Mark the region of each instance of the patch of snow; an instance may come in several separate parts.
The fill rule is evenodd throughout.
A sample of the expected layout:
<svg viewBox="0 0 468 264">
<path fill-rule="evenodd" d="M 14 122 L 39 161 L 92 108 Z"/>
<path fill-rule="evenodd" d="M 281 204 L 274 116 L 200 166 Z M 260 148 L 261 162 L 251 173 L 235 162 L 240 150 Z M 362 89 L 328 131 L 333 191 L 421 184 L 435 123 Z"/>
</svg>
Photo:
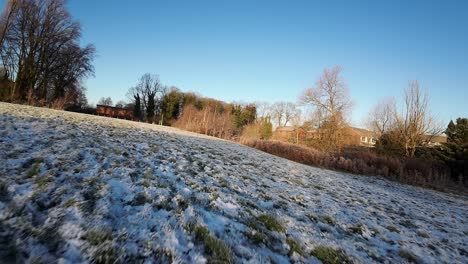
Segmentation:
<svg viewBox="0 0 468 264">
<path fill-rule="evenodd" d="M 20 262 L 35 261 L 67 263 L 90 263 L 102 250 L 123 262 L 157 263 L 161 262 L 206 263 L 210 257 L 203 242 L 194 235 L 193 225 L 205 226 L 211 235 L 228 246 L 234 259 L 241 263 L 289 262 L 320 263 L 310 252 L 319 245 L 342 250 L 350 259 L 365 263 L 378 262 L 401 263 L 406 261 L 401 250 L 427 263 L 468 263 L 468 200 L 466 196 L 454 195 L 400 184 L 377 177 L 358 176 L 303 165 L 283 159 L 234 143 L 169 127 L 4 103 L 0 104 L 0 222 L 0 259 L 12 253 L 6 249 L 14 246 Z M 277 231 L 260 220 L 261 214 L 273 217 L 286 231 Z M 294 239 L 303 252 L 291 252 L 286 239 Z"/>
</svg>

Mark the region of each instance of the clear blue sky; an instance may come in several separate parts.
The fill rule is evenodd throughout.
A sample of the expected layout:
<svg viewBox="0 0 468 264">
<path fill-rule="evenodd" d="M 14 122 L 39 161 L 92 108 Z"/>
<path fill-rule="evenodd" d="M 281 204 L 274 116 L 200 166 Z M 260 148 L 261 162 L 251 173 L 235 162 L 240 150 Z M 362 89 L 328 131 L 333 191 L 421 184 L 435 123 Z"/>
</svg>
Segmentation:
<svg viewBox="0 0 468 264">
<path fill-rule="evenodd" d="M 194 91 L 206 96 L 228 101 L 271 101 L 283 100 L 296 101 L 302 89 L 312 86 L 325 67 L 341 65 L 355 105 L 353 112 L 353 122 L 358 125 L 379 98 L 387 96 L 400 97 L 409 80 L 417 79 L 430 93 L 433 112 L 444 121 L 468 114 L 468 1 L 248 1 L 136 1 L 70 0 L 68 5 L 73 17 L 83 24 L 83 43 L 95 43 L 98 56 L 95 61 L 96 76 L 86 81 L 89 101 L 96 103 L 100 97 L 109 96 L 115 101 L 125 98 L 126 91 L 146 72 L 157 73 L 165 84 L 177 86 L 185 91 Z"/>
</svg>

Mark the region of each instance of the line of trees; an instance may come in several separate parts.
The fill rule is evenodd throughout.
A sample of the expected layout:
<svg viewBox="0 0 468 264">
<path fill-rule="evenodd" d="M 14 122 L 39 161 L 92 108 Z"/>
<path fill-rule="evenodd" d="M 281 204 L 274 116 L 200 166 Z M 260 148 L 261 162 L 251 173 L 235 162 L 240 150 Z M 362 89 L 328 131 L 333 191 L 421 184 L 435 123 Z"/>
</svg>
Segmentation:
<svg viewBox="0 0 468 264">
<path fill-rule="evenodd" d="M 95 49 L 93 45 L 87 45 L 83 47 L 80 45 L 81 27 L 79 23 L 73 20 L 66 8 L 64 0 L 8 0 L 0 18 L 0 57 L 2 64 L 1 75 L 0 99 L 5 101 L 26 102 L 32 104 L 45 105 L 60 108 L 77 105 L 86 105 L 86 99 L 82 82 L 84 78 L 94 74 L 92 62 L 95 55 Z"/>
<path fill-rule="evenodd" d="M 292 141 L 288 138 L 289 142 L 295 145 L 273 141 L 259 141 L 258 128 L 245 130 L 256 136 L 246 139 L 243 143 L 267 152 L 303 163 L 362 174 L 380 175 L 406 183 L 440 189 L 450 188 L 451 190 L 468 186 L 468 118 L 458 118 L 455 122 L 451 121 L 445 130 L 431 113 L 428 94 L 420 85 L 418 81 L 410 81 L 404 92 L 403 99 L 398 101 L 394 98 L 381 99 L 369 113 L 368 125 L 378 138 L 376 148 L 343 148 L 349 144 L 349 123 L 347 119 L 351 112 L 353 103 L 349 95 L 346 83 L 342 76 L 342 70 L 339 66 L 329 69 L 325 69 L 312 88 L 305 89 L 299 97 L 298 106 L 308 106 L 310 111 L 307 115 L 295 114 L 301 119 L 286 118 L 292 111 L 284 110 L 287 103 L 260 104 L 258 110 L 264 116 L 270 117 L 277 126 L 292 126 L 298 134 L 298 126 L 314 135 L 312 140 L 299 143 L 313 148 L 298 146 L 299 140 Z M 449 142 L 435 145 L 428 144 L 436 137 L 443 137 L 443 131 L 447 136 Z"/>
<path fill-rule="evenodd" d="M 264 116 L 270 117 L 276 127 L 292 126 L 297 133 L 295 143 L 299 143 L 299 128 L 314 134 L 313 139 L 302 143 L 309 146 L 326 151 L 340 152 L 345 146 L 350 145 L 349 134 L 349 123 L 348 119 L 351 115 L 353 103 L 348 90 L 347 84 L 342 75 L 342 69 L 340 65 L 324 70 L 315 83 L 313 87 L 303 90 L 296 104 L 289 102 L 278 102 L 270 105 L 262 104 L 257 107 Z M 369 126 L 379 139 L 378 146 L 388 152 L 392 152 L 409 157 L 414 157 L 417 148 L 423 145 L 433 137 L 443 132 L 442 127 L 430 113 L 429 99 L 428 95 L 420 86 L 418 81 L 411 81 L 405 92 L 401 107 L 398 107 L 395 99 L 385 99 L 379 102 L 370 113 Z M 307 107 L 310 111 L 307 115 L 303 115 L 299 107 Z"/>
<path fill-rule="evenodd" d="M 350 116 L 353 104 L 340 65 L 323 71 L 313 87 L 303 90 L 299 97 L 298 103 L 286 102 L 245 104 L 227 103 L 212 99 L 202 97 L 193 93 L 185 93 L 174 87 L 169 88 L 162 84 L 158 76 L 150 73 L 144 74 L 139 80 L 136 86 L 130 88 L 127 95 L 131 101 L 127 104 L 120 102 L 120 107 L 132 108 L 135 116 L 138 120 L 166 125 L 174 125 L 184 129 L 225 138 L 231 138 L 241 136 L 252 139 L 269 139 L 275 127 L 291 126 L 296 131 L 295 144 L 301 143 L 324 151 L 341 152 L 345 146 L 360 144 L 351 141 L 348 117 Z M 404 155 L 408 157 L 414 157 L 417 149 L 429 139 L 428 135 L 436 135 L 443 132 L 429 112 L 429 102 L 428 95 L 420 87 L 418 81 L 411 81 L 406 89 L 402 107 L 397 107 L 396 99 L 384 99 L 370 112 L 369 126 L 375 133 L 379 139 L 377 146 L 388 154 Z M 299 142 L 299 135 L 300 131 L 313 134 L 313 138 L 303 142 Z M 112 105 L 110 98 L 104 98 L 100 104 Z M 304 115 L 302 109 L 307 106 L 310 111 L 308 115 Z"/>
<path fill-rule="evenodd" d="M 173 89 L 169 94 L 162 99 L 162 114 L 170 124 L 183 129 L 212 136 L 228 139 L 232 139 L 241 136 L 244 128 L 256 122 L 256 108 L 254 104 L 227 103 L 209 98 L 204 98 L 191 93 L 182 93 L 177 89 Z"/>
<path fill-rule="evenodd" d="M 139 80 L 136 86 L 130 88 L 127 93 L 129 104 L 122 102 L 116 107 L 122 107 L 133 109 L 134 117 L 138 120 L 151 123 L 157 123 L 161 125 L 172 125 L 187 130 L 195 132 L 228 139 L 238 136 L 242 133 L 244 127 L 253 123 L 257 118 L 255 104 L 250 104 L 226 103 L 218 100 L 202 97 L 194 93 L 185 93 L 174 87 L 169 88 L 160 81 L 158 75 L 146 73 Z M 98 104 L 112 105 L 111 98 L 102 98 Z"/>
<path fill-rule="evenodd" d="M 328 166 L 359 173 L 380 174 L 399 178 L 402 182 L 426 186 L 447 185 L 449 177 L 452 182 L 466 182 L 468 160 L 466 138 L 467 120 L 462 118 L 450 123 L 445 132 L 449 137 L 449 143 L 435 148 L 424 147 L 426 142 L 443 131 L 430 113 L 429 98 L 417 81 L 411 81 L 405 91 L 400 107 L 394 98 L 388 98 L 380 101 L 370 113 L 368 123 L 379 139 L 375 150 L 367 149 L 349 148 L 345 146 L 357 145 L 350 133 L 349 123 L 347 119 L 351 112 L 353 103 L 349 95 L 347 85 L 342 75 L 342 68 L 338 66 L 323 71 L 313 87 L 304 90 L 299 97 L 298 103 L 286 102 L 248 104 L 244 103 L 228 103 L 191 93 L 183 92 L 175 87 L 168 88 L 162 84 L 157 75 L 146 73 L 140 78 L 137 85 L 128 90 L 129 104 L 121 101 L 115 106 L 133 109 L 135 116 L 142 121 L 174 126 L 186 130 L 227 139 L 238 139 L 246 144 L 257 142 L 252 146 L 267 146 L 257 140 L 269 140 L 272 136 L 274 127 L 291 126 L 297 134 L 294 141 L 290 142 L 315 148 Z M 314 136 L 306 141 L 299 142 L 299 131 L 311 132 Z M 270 143 L 278 148 L 277 151 L 288 151 L 291 147 Z M 112 105 L 111 98 L 102 98 L 99 104 Z M 307 115 L 303 115 L 303 107 L 309 107 Z M 326 159 L 336 159 L 336 162 L 327 163 Z M 399 165 L 404 166 L 402 170 L 395 170 Z M 302 157 L 302 152 L 297 152 L 298 157 Z"/>
</svg>

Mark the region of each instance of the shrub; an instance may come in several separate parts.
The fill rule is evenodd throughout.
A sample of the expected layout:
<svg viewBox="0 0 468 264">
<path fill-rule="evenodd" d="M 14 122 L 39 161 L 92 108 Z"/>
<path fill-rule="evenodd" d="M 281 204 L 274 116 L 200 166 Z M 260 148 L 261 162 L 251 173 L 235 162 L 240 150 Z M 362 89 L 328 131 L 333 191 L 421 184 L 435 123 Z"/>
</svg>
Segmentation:
<svg viewBox="0 0 468 264">
<path fill-rule="evenodd" d="M 267 120 L 261 120 L 256 122 L 249 124 L 244 127 L 242 131 L 241 138 L 248 140 L 267 139 L 271 138 L 272 134 L 272 123 Z"/>
<path fill-rule="evenodd" d="M 386 156 L 380 156 L 376 153 L 370 150 L 360 148 L 346 149 L 339 153 L 323 152 L 315 149 L 293 144 L 276 141 L 256 140 L 242 140 L 243 144 L 271 154 L 277 156 L 308 165 L 316 166 L 334 170 L 366 175 L 378 175 L 404 183 L 409 184 L 443 190 L 453 187 L 454 182 L 450 180 L 450 174 L 447 167 L 442 166 L 440 162 L 433 161 L 416 158 L 398 158 Z"/>
</svg>

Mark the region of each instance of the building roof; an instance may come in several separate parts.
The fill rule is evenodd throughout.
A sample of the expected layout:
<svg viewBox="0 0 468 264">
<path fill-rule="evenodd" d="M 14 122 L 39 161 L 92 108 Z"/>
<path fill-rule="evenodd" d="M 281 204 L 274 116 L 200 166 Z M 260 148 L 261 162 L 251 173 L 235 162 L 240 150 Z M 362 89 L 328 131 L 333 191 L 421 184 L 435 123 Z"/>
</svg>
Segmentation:
<svg viewBox="0 0 468 264">
<path fill-rule="evenodd" d="M 281 127 L 277 127 L 275 131 L 278 132 L 290 132 L 295 131 L 295 128 L 291 126 L 285 126 Z"/>
<path fill-rule="evenodd" d="M 119 107 L 105 105 L 101 105 L 100 104 L 96 105 L 97 109 L 98 107 L 103 108 L 115 109 L 122 110 L 127 110 L 131 111 L 131 109 Z"/>
<path fill-rule="evenodd" d="M 364 129 L 355 127 L 348 127 L 351 129 L 356 132 L 359 136 L 364 137 L 370 137 L 374 138 L 376 137 L 375 133 L 369 130 Z"/>
<path fill-rule="evenodd" d="M 446 143 L 447 141 L 447 135 L 445 134 L 435 135 L 427 134 L 423 136 L 423 140 L 426 141 L 433 143 Z"/>
</svg>

